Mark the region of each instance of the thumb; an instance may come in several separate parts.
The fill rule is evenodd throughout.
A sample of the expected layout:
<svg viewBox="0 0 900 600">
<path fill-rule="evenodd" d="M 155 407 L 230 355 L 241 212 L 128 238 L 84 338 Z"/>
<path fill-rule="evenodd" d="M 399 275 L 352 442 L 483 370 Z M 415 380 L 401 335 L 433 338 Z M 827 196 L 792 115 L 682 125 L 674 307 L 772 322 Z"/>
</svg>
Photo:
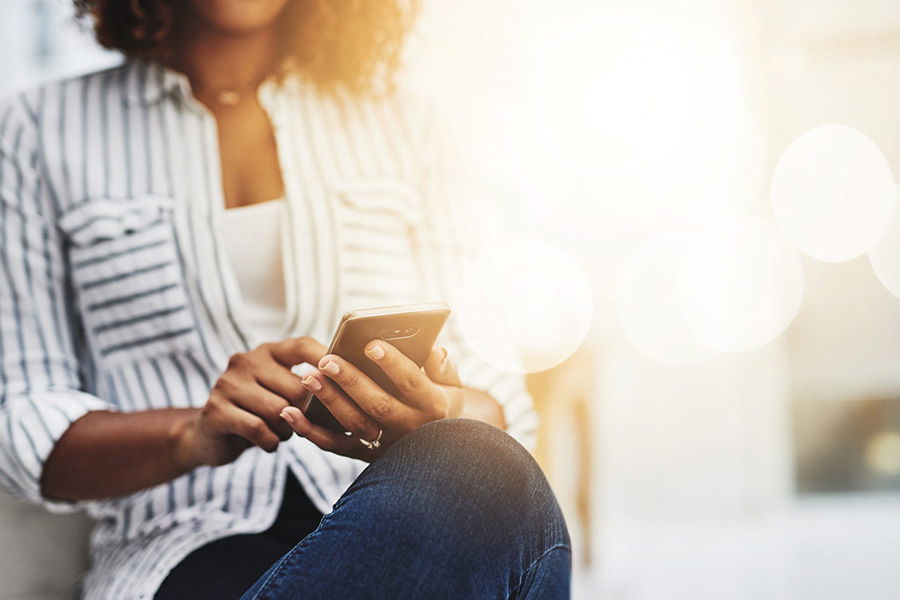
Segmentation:
<svg viewBox="0 0 900 600">
<path fill-rule="evenodd" d="M 424 369 L 427 376 L 434 382 L 438 384 L 457 387 L 461 387 L 461 383 L 455 365 L 449 360 L 447 350 L 442 347 L 435 347 L 431 351 L 424 364 Z"/>
</svg>

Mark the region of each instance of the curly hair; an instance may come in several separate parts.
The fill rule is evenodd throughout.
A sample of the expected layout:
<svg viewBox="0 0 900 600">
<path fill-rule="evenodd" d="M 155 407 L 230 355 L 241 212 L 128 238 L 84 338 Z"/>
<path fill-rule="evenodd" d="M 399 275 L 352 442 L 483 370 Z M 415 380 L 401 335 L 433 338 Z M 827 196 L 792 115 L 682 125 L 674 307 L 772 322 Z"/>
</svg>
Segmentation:
<svg viewBox="0 0 900 600">
<path fill-rule="evenodd" d="M 420 0 L 290 0 L 280 18 L 280 49 L 284 57 L 291 57 L 293 68 L 322 91 L 330 92 L 342 87 L 350 92 L 363 94 L 392 88 L 395 74 L 400 64 L 403 42 L 419 10 Z M 117 50 L 129 57 L 150 61 L 164 62 L 171 57 L 174 25 L 183 0 L 73 0 L 79 17 L 92 17 L 96 39 L 105 48 Z"/>
</svg>

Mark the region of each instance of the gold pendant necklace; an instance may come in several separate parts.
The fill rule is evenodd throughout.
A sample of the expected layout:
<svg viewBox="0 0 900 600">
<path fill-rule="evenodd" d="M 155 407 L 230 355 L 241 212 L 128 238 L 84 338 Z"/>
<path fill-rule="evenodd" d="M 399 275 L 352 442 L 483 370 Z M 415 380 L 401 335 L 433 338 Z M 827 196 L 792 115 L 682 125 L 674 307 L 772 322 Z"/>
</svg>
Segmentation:
<svg viewBox="0 0 900 600">
<path fill-rule="evenodd" d="M 241 99 L 241 95 L 239 92 L 232 90 L 224 90 L 215 94 L 215 100 L 219 105 L 232 107 L 240 103 Z"/>
</svg>

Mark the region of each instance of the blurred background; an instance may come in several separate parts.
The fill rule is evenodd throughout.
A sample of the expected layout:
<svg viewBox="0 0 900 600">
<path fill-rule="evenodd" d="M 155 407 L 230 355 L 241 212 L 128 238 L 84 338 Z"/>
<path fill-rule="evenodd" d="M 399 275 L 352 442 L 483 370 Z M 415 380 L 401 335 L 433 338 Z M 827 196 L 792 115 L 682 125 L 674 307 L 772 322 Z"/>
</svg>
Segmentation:
<svg viewBox="0 0 900 600">
<path fill-rule="evenodd" d="M 565 507 L 577 553 L 575 598 L 619 599 L 900 599 L 900 395 L 900 255 L 900 216 L 894 219 L 900 170 L 900 5 L 893 0 L 597 0 L 424 0 L 423 13 L 409 45 L 404 82 L 439 108 L 458 149 L 457 193 L 493 210 L 497 227 L 533 261 L 509 261 L 502 250 L 492 250 L 512 296 L 523 295 L 519 353 L 543 420 L 537 454 Z M 0 94 L 42 81 L 115 64 L 120 58 L 95 48 L 64 0 L 4 0 L 0 32 Z M 0 500 L 0 599 L 65 598 L 85 566 L 85 522 L 78 518 L 48 517 L 3 496 Z M 505 365 L 495 348 L 474 343 L 483 356 Z"/>
</svg>

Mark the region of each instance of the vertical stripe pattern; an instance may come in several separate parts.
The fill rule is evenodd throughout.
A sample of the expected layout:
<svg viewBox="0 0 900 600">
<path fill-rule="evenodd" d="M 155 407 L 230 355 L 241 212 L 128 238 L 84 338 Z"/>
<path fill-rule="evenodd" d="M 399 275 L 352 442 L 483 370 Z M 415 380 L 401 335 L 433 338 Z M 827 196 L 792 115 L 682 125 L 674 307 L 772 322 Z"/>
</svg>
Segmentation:
<svg viewBox="0 0 900 600">
<path fill-rule="evenodd" d="M 296 435 L 272 455 L 251 448 L 228 466 L 198 469 L 171 482 L 123 498 L 87 503 L 50 502 L 39 494 L 41 470 L 56 441 L 76 419 L 93 410 L 138 411 L 166 407 L 201 406 L 230 355 L 261 342 L 242 322 L 240 292 L 215 225 L 224 206 L 215 118 L 193 98 L 185 77 L 152 64 L 129 62 L 120 67 L 43 86 L 0 103 L 0 488 L 60 512 L 85 509 L 98 520 L 92 541 L 93 567 L 84 584 L 85 599 L 150 598 L 171 568 L 197 547 L 223 536 L 264 530 L 275 519 L 287 469 L 294 473 L 315 505 L 326 513 L 363 468 L 363 463 L 323 452 Z M 341 312 L 371 306 L 451 298 L 463 264 L 466 232 L 459 208 L 442 188 L 435 131 L 421 106 L 402 94 L 380 100 L 324 97 L 297 79 L 265 83 L 258 94 L 275 130 L 289 213 L 285 244 L 285 281 L 289 304 L 284 335 L 329 338 Z M 526 444 L 532 443 L 537 420 L 520 378 L 497 371 L 468 352 L 452 319 L 444 339 L 467 385 L 488 391 L 504 406 L 510 433 Z"/>
</svg>

